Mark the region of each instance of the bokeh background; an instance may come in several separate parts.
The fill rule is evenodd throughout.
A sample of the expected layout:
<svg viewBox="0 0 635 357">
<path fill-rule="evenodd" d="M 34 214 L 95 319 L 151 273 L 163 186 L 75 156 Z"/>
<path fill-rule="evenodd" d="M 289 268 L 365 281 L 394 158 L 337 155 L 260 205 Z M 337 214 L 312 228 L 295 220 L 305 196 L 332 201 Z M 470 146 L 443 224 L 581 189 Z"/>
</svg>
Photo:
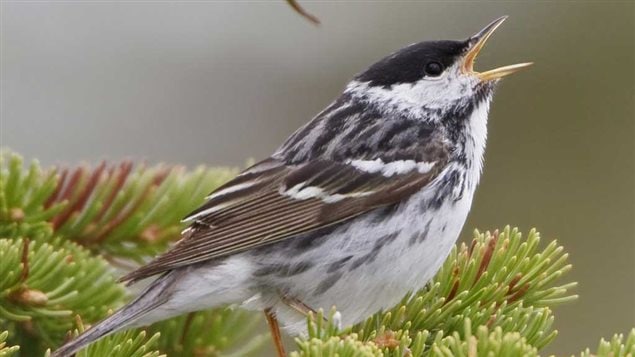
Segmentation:
<svg viewBox="0 0 635 357">
<path fill-rule="evenodd" d="M 497 93 L 490 117 L 490 132 L 484 176 L 462 239 L 469 239 L 472 228 L 491 229 L 509 224 L 528 229 L 536 226 L 547 240 L 557 238 L 570 253 L 574 269 L 569 278 L 579 281 L 579 301 L 556 309 L 556 325 L 561 334 L 548 352 L 572 353 L 616 332 L 625 332 L 635 325 L 635 1 L 525 2 L 303 2 L 304 7 L 320 17 L 324 25 L 316 28 L 294 13 L 281 0 L 252 2 L 208 1 L 138 1 L 132 2 L 84 1 L 1 2 L 0 113 L 1 145 L 48 164 L 130 158 L 194 165 L 243 165 L 248 158 L 265 158 L 288 135 L 332 100 L 351 76 L 375 60 L 404 45 L 427 39 L 465 38 L 501 14 L 511 15 L 479 57 L 478 69 L 532 60 L 536 66 L 505 80 Z"/>
</svg>

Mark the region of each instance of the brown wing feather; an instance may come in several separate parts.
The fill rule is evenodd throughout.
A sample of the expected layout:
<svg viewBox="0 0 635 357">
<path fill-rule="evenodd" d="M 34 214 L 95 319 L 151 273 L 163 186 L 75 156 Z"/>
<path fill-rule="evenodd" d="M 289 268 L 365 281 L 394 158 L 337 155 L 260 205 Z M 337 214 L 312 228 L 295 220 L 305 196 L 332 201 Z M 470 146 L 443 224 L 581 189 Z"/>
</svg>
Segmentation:
<svg viewBox="0 0 635 357">
<path fill-rule="evenodd" d="M 431 171 L 422 174 L 417 171 L 386 177 L 380 172 L 372 173 L 365 172 L 345 163 L 329 161 L 320 161 L 298 166 L 287 166 L 272 159 L 265 160 L 249 169 L 213 193 L 209 201 L 186 218 L 195 221 L 182 239 L 170 250 L 149 263 L 125 276 L 121 280 L 135 281 L 169 270 L 253 249 L 303 233 L 335 224 L 382 206 L 401 201 L 431 182 L 446 165 L 446 157 L 439 157 Z M 327 196 L 339 195 L 339 199 L 330 201 L 318 196 L 299 199 L 288 192 L 297 185 L 304 187 L 317 187 Z"/>
</svg>

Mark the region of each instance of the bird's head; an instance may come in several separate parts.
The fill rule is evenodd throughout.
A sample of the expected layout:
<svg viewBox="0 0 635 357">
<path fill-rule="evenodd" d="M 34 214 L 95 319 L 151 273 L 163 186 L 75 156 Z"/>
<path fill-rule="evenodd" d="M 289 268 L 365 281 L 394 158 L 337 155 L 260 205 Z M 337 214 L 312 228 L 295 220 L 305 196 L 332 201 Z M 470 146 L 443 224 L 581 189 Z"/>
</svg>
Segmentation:
<svg viewBox="0 0 635 357">
<path fill-rule="evenodd" d="M 448 114 L 474 104 L 491 99 L 494 85 L 499 79 L 532 64 L 523 63 L 501 67 L 483 72 L 474 71 L 475 59 L 487 40 L 506 18 L 506 16 L 494 21 L 466 40 L 456 41 L 427 41 L 410 45 L 384 58 L 356 76 L 345 91 L 370 103 L 375 103 L 386 110 L 399 111 L 408 116 L 416 115 L 422 111 L 431 112 L 438 114 L 425 116 L 426 120 L 438 120 Z"/>
</svg>

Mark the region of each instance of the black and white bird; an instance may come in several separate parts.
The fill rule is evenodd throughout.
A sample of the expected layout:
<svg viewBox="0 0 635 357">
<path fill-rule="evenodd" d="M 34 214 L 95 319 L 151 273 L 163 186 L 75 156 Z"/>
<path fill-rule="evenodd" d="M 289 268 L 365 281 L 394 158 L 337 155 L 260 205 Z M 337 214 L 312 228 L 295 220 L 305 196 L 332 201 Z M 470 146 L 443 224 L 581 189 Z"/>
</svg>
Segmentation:
<svg viewBox="0 0 635 357">
<path fill-rule="evenodd" d="M 169 251 L 121 279 L 131 283 L 157 275 L 155 280 L 133 301 L 54 352 L 53 357 L 67 356 L 99 338 L 119 330 L 145 325 L 187 312 L 228 305 L 265 311 L 280 355 L 285 355 L 279 339 L 278 321 L 292 334 L 305 332 L 305 315 L 310 311 L 337 307 L 343 326 L 356 323 L 381 309 L 392 307 L 408 292 L 421 288 L 438 270 L 455 242 L 466 220 L 481 173 L 487 134 L 488 113 L 495 86 L 499 79 L 531 64 L 517 64 L 479 73 L 473 70 L 474 60 L 488 38 L 506 18 L 502 16 L 466 40 L 421 42 L 406 47 L 382 59 L 355 77 L 333 103 L 289 137 L 273 155 L 249 168 L 208 196 L 205 204 L 183 220 L 190 224 L 179 241 Z"/>
</svg>

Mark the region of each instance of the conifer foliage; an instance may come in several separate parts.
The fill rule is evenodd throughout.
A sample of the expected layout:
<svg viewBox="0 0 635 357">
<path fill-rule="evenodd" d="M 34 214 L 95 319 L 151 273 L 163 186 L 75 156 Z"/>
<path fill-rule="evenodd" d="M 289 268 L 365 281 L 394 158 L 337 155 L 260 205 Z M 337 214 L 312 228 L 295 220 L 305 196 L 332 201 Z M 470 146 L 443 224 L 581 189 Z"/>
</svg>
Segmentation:
<svg viewBox="0 0 635 357">
<path fill-rule="evenodd" d="M 116 278 L 164 250 L 179 237 L 181 218 L 202 202 L 207 194 L 237 173 L 234 169 L 200 167 L 190 172 L 179 166 L 133 164 L 127 161 L 117 164 L 82 165 L 75 168 L 54 167 L 43 170 L 35 160 L 26 166 L 20 156 L 4 151 L 0 156 L 0 356 L 41 356 L 124 304 L 134 294 L 116 282 Z M 575 299 L 570 291 L 576 284 L 560 281 L 571 268 L 563 249 L 554 241 L 541 244 L 539 234 L 532 229 L 525 239 L 516 229 L 506 228 L 499 232 L 475 233 L 471 245 L 456 246 L 434 279 L 423 289 L 407 296 L 393 309 L 375 314 L 359 325 L 338 328 L 336 310 L 307 317 L 308 336 L 296 339 L 294 356 L 516 356 L 520 355 L 535 356 L 556 337 L 552 307 Z M 82 357 L 231 356 L 259 356 L 266 353 L 269 338 L 262 328 L 261 315 L 231 308 L 192 313 L 155 324 L 147 328 L 116 333 L 91 345 L 76 355 Z M 595 351 L 587 349 L 579 356 L 633 356 L 635 352 L 635 333 L 635 329 L 626 336 L 617 335 L 608 341 L 602 340 Z"/>
</svg>

